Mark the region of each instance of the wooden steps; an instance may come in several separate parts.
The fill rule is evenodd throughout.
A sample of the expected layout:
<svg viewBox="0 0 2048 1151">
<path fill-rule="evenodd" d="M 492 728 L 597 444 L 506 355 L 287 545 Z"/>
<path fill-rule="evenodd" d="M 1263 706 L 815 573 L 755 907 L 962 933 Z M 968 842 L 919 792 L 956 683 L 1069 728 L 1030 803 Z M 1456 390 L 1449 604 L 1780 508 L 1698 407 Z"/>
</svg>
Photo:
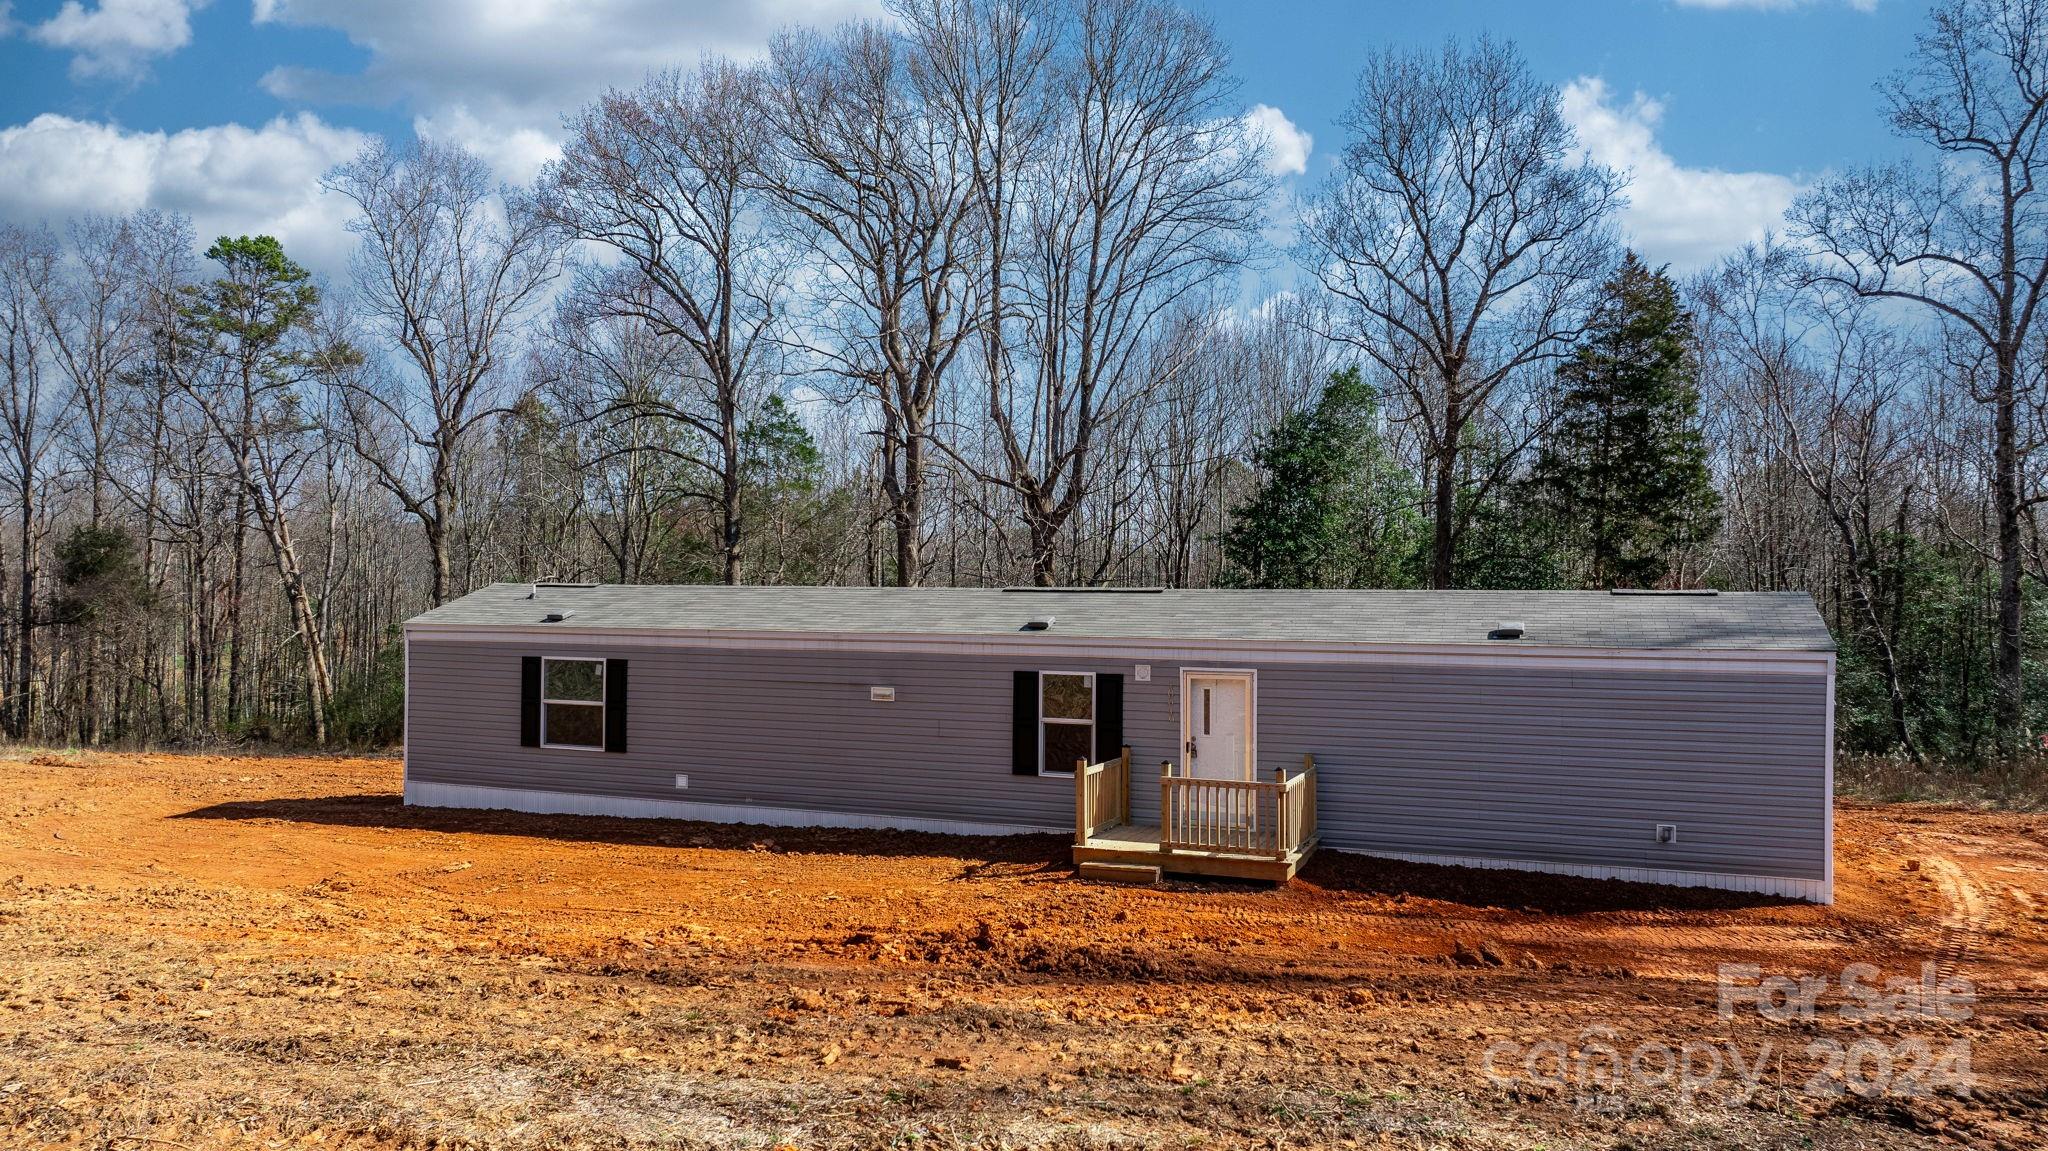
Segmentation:
<svg viewBox="0 0 2048 1151">
<path fill-rule="evenodd" d="M 1304 756 L 1300 773 L 1279 770 L 1272 781 L 1211 779 L 1176 773 L 1172 761 L 1161 761 L 1159 809 L 1167 828 L 1131 824 L 1131 749 L 1126 745 L 1115 758 L 1092 764 L 1080 759 L 1075 766 L 1075 839 L 1071 857 L 1082 878 L 1113 882 L 1154 883 L 1164 874 L 1236 878 L 1285 884 L 1317 847 L 1316 774 L 1313 756 Z"/>
<path fill-rule="evenodd" d="M 1143 885 L 1153 885 L 1161 880 L 1161 871 L 1159 867 L 1136 864 L 1108 862 L 1089 861 L 1078 864 L 1078 873 L 1081 878 L 1104 882 Z"/>
<path fill-rule="evenodd" d="M 1311 839 L 1284 858 L 1236 853 L 1182 850 L 1167 852 L 1160 850 L 1157 828 L 1127 825 L 1102 830 L 1072 848 L 1072 858 L 1084 877 L 1090 877 L 1087 868 L 1105 866 L 1136 868 L 1167 874 L 1244 879 L 1281 883 L 1288 881 L 1315 849 L 1317 840 Z"/>
</svg>

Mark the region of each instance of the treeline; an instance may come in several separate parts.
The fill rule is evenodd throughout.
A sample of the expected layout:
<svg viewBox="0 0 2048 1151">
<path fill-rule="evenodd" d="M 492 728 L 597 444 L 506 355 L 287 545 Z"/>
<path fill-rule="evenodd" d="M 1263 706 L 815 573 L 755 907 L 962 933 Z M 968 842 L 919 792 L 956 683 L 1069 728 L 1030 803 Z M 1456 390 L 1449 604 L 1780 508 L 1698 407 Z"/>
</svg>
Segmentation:
<svg viewBox="0 0 2048 1151">
<path fill-rule="evenodd" d="M 2048 571 L 2036 514 L 2048 419 L 2048 342 L 2034 320 L 2048 269 L 2038 154 L 2048 90 L 2039 3 L 1959 0 L 1937 8 L 1911 62 L 1882 86 L 1885 115 L 1923 160 L 1844 174 L 1809 191 L 1777 237 L 1680 283 L 1617 243 L 1627 177 L 1584 159 L 1558 103 L 1511 46 L 1485 39 L 1366 60 L 1335 169 L 1311 197 L 1283 200 L 1212 28 L 1163 0 L 901 0 L 890 23 L 787 32 L 756 65 L 712 59 L 610 93 L 567 117 L 564 151 L 531 187 L 501 187 L 478 158 L 434 141 L 374 146 L 325 181 L 354 207 L 359 249 L 343 282 L 321 283 L 270 237 L 197 237 L 179 216 L 154 212 L 0 231 L 0 491 L 6 498 L 0 723 L 12 739 L 94 743 L 264 738 L 376 744 L 399 729 L 402 620 L 490 580 L 535 578 L 860 584 L 1463 587 L 1811 589 L 1842 643 L 1839 738 L 1854 751 L 2010 761 L 2044 718 L 2026 680 L 2043 647 L 2030 605 Z M 1289 291 L 1252 287 L 1292 267 Z"/>
</svg>

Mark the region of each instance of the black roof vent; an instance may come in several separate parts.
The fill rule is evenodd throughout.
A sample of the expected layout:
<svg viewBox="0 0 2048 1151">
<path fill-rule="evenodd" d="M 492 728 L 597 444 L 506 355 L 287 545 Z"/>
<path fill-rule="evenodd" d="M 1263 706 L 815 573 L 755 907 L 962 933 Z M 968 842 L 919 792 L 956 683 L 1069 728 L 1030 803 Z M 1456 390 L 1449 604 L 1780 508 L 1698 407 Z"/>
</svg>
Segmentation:
<svg viewBox="0 0 2048 1151">
<path fill-rule="evenodd" d="M 1165 588 L 1157 586 L 1051 586 L 1047 587 L 1019 585 L 1002 587 L 1001 591 L 1008 593 L 1059 593 L 1064 594 L 1087 593 L 1110 594 L 1162 594 Z"/>
<path fill-rule="evenodd" d="M 1717 589 L 1650 589 L 1615 588 L 1609 589 L 1612 596 L 1657 596 L 1680 597 L 1710 597 L 1718 595 Z"/>
<path fill-rule="evenodd" d="M 540 591 L 544 589 L 557 590 L 585 590 L 597 588 L 601 585 L 594 581 L 559 581 L 537 580 L 533 582 L 526 598 L 531 599 L 537 598 Z"/>
<path fill-rule="evenodd" d="M 563 622 L 575 614 L 573 610 L 548 611 L 543 618 L 543 622 L 552 623 Z"/>
<path fill-rule="evenodd" d="M 1488 638 L 1498 640 L 1519 639 L 1524 636 L 1525 628 L 1524 623 L 1520 621 L 1504 621 L 1499 622 L 1493 630 L 1488 633 Z"/>
<path fill-rule="evenodd" d="M 1021 630 L 1038 632 L 1050 630 L 1055 620 L 1055 616 L 1049 615 L 1032 617 L 1028 619 Z"/>
</svg>

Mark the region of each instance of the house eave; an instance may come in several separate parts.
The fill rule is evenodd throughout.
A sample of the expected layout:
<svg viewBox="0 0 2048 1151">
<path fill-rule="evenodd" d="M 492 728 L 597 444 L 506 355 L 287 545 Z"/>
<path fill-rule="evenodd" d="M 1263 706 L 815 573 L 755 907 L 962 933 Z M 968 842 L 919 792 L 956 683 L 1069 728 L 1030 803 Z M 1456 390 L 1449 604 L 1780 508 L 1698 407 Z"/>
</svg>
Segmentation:
<svg viewBox="0 0 2048 1151">
<path fill-rule="evenodd" d="M 866 652 L 880 654 L 951 654 L 1039 660 L 1064 657 L 1164 662 L 1227 659 L 1287 663 L 1495 665 L 1596 668 L 1625 667 L 1646 670 L 1690 668 L 1795 675 L 1833 674 L 1836 659 L 1833 650 L 1675 647 L 1606 647 L 1551 645 L 1521 641 L 1459 644 L 1226 639 L 1161 636 L 1062 636 L 1055 631 L 998 634 L 858 631 L 788 631 L 661 627 L 657 628 L 569 627 L 559 624 L 460 624 L 416 621 L 406 623 L 403 634 L 412 639 L 453 639 L 552 646 L 601 642 L 660 648 L 706 648 L 730 650 Z"/>
</svg>

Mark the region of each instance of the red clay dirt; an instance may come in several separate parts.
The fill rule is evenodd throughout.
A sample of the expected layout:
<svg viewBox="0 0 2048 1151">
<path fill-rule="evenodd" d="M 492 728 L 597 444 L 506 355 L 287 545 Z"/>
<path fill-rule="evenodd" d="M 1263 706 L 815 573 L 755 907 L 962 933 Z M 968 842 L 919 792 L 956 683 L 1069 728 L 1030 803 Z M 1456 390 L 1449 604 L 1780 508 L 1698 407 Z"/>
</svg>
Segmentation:
<svg viewBox="0 0 2048 1151">
<path fill-rule="evenodd" d="M 0 1144 L 9 1147 L 1082 1147 L 2042 1147 L 2048 1126 L 2048 818 L 1914 807 L 1838 809 L 1836 905 L 1826 908 L 1750 896 L 1401 864 L 1324 852 L 1287 888 L 1188 883 L 1133 889 L 1076 880 L 1058 836 L 987 839 L 412 809 L 398 803 L 399 764 L 383 759 L 64 754 L 0 761 Z M 1888 977 L 1968 982 L 1976 1001 L 1948 1018 L 1845 1019 L 1838 981 L 1820 992 L 1811 1018 L 1719 1012 L 1719 965 L 1753 964 L 1761 975 L 1838 977 L 1859 962 Z"/>
</svg>

